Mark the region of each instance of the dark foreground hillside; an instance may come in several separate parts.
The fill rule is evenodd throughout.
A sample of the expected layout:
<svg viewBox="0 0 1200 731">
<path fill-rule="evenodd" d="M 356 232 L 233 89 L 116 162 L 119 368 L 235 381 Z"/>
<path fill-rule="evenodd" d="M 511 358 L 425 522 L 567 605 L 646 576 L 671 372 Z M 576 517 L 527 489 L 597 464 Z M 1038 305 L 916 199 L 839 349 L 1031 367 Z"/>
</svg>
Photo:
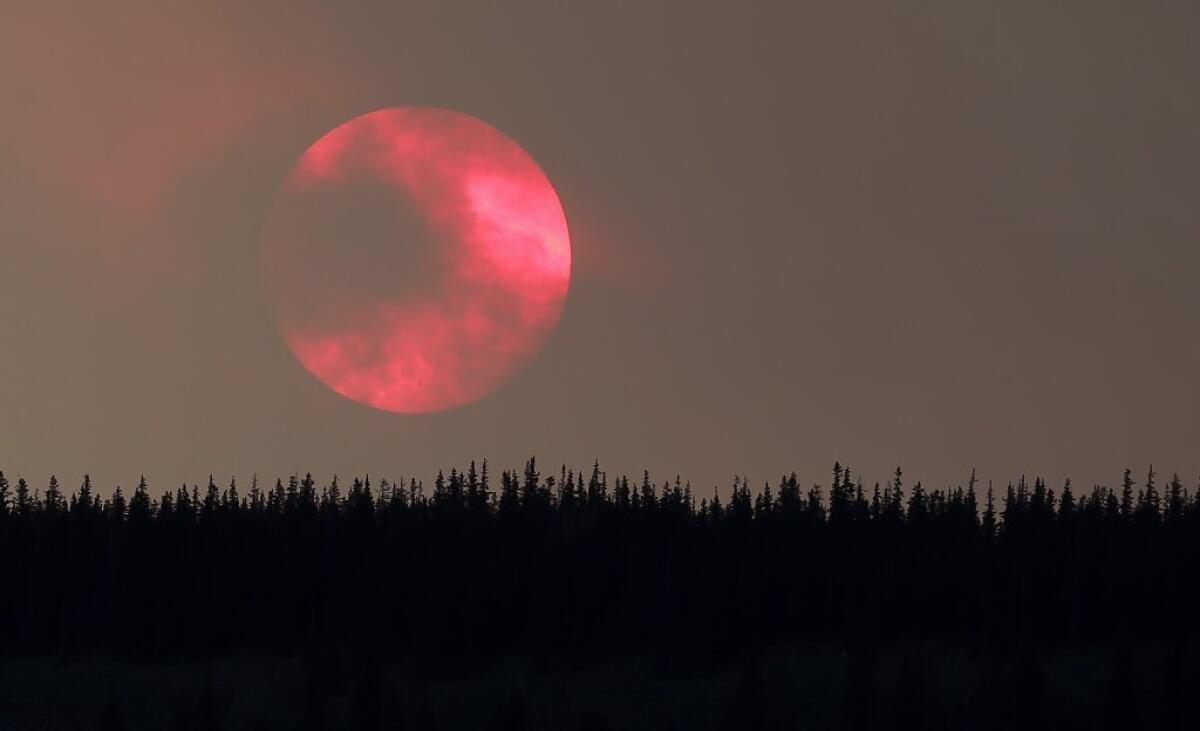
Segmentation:
<svg viewBox="0 0 1200 731">
<path fill-rule="evenodd" d="M 205 729 L 258 731 L 268 729 L 446 729 L 592 731 L 603 729 L 747 730 L 766 729 L 1191 729 L 1200 724 L 1200 713 L 1192 699 L 1196 681 L 1193 652 L 1150 643 L 1118 648 L 1079 646 L 1030 654 L 989 652 L 954 644 L 902 643 L 850 650 L 829 645 L 767 645 L 743 657 L 719 663 L 682 663 L 656 655 L 626 655 L 582 666 L 529 658 L 495 658 L 488 662 L 444 667 L 401 660 L 380 662 L 340 655 L 281 657 L 260 654 L 223 657 L 204 662 L 146 663 L 106 660 L 64 662 L 25 660 L 6 664 L 2 673 L 4 729 Z"/>
<path fill-rule="evenodd" d="M 3 676 L 0 728 L 325 729 L 1190 728 L 1200 720 L 1185 699 L 1197 681 L 1192 636 L 1200 604 L 1200 501 L 1176 477 L 1161 484 L 1152 470 L 1137 483 L 1128 472 L 1116 489 L 1021 482 L 997 490 L 975 484 L 932 492 L 902 476 L 868 489 L 838 464 L 827 487 L 802 488 L 794 474 L 755 490 L 739 479 L 730 492 L 698 498 L 686 484 L 608 478 L 597 466 L 583 475 L 565 469 L 543 477 L 534 461 L 493 481 L 485 464 L 439 476 L 429 489 L 417 481 L 320 485 L 306 475 L 271 485 L 184 487 L 154 498 L 148 485 L 101 500 L 87 480 L 68 498 L 54 479 L 41 491 L 0 478 L 0 654 Z"/>
</svg>

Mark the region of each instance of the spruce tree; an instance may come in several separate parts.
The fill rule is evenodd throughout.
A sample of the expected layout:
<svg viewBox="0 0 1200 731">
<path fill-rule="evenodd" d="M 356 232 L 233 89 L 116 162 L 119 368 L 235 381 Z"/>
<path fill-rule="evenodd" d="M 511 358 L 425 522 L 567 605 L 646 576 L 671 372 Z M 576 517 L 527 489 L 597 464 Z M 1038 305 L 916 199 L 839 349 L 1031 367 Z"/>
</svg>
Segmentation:
<svg viewBox="0 0 1200 731">
<path fill-rule="evenodd" d="M 488 505 L 488 496 L 480 481 L 479 475 L 476 468 L 476 464 L 473 459 L 470 463 L 466 478 L 466 488 L 468 508 L 471 514 L 479 518 L 486 516 Z"/>
<path fill-rule="evenodd" d="M 127 503 L 120 486 L 118 484 L 109 502 L 107 511 L 109 521 L 114 524 L 120 524 L 124 522 L 127 512 Z"/>
<path fill-rule="evenodd" d="M 1143 521 L 1150 523 L 1157 523 L 1161 518 L 1161 508 L 1155 480 L 1156 474 L 1152 465 L 1148 469 L 1147 478 L 1144 489 L 1141 494 L 1136 512 Z"/>
<path fill-rule="evenodd" d="M 724 510 L 719 495 L 718 489 L 714 486 L 713 496 L 709 505 L 709 509 L 712 520 L 714 523 L 718 523 L 724 518 Z"/>
<path fill-rule="evenodd" d="M 985 538 L 991 539 L 996 537 L 996 496 L 991 486 L 991 480 L 988 480 L 988 495 L 984 504 L 983 517 L 983 533 Z"/>
<path fill-rule="evenodd" d="M 606 496 L 602 488 L 603 484 L 600 478 L 600 473 L 599 462 L 597 458 L 594 462 L 592 471 L 587 484 L 587 500 L 589 504 L 594 507 L 604 503 Z"/>
<path fill-rule="evenodd" d="M 317 492 L 315 486 L 315 481 L 310 471 L 305 473 L 305 477 L 300 481 L 298 493 L 297 497 L 299 513 L 306 518 L 314 517 L 319 511 Z"/>
<path fill-rule="evenodd" d="M 929 503 L 923 488 L 922 484 L 919 480 L 914 486 L 908 504 L 908 518 L 911 523 L 916 524 L 922 524 L 929 515 Z"/>
<path fill-rule="evenodd" d="M 341 508 L 342 501 L 338 476 L 335 473 L 324 491 L 324 497 L 321 502 L 321 514 L 327 516 L 333 516 L 337 515 Z M 280 493 L 282 496 L 282 488 L 280 485 Z"/>
<path fill-rule="evenodd" d="M 639 503 L 643 512 L 652 512 L 657 504 L 657 498 L 654 486 L 650 479 L 648 471 L 644 471 L 639 493 Z"/>
<path fill-rule="evenodd" d="M 220 503 L 220 492 L 214 481 L 213 475 L 210 474 L 205 493 L 200 509 L 200 518 L 201 522 L 210 522 L 215 516 L 218 510 Z"/>
<path fill-rule="evenodd" d="M 43 513 L 49 517 L 56 517 L 65 511 L 64 500 L 56 476 L 51 475 L 46 492 L 44 500 Z"/>
<path fill-rule="evenodd" d="M 1167 521 L 1173 524 L 1179 522 L 1183 517 L 1186 501 L 1186 492 L 1183 486 L 1178 473 L 1173 473 L 1172 478 L 1167 490 L 1166 511 L 1166 516 Z"/>
<path fill-rule="evenodd" d="M 898 522 L 904 517 L 903 499 L 904 495 L 903 490 L 902 471 L 901 467 L 897 466 L 889 492 L 890 503 L 888 507 L 888 518 L 893 522 Z"/>
<path fill-rule="evenodd" d="M 260 514 L 265 508 L 265 501 L 260 488 L 257 473 L 253 473 L 252 478 L 251 485 L 247 495 L 248 499 L 248 507 L 251 513 L 255 515 Z"/>
<path fill-rule="evenodd" d="M 13 506 L 11 505 L 12 497 L 10 493 L 10 485 L 8 480 L 2 471 L 0 471 L 0 519 L 8 517 L 11 511 Z"/>
<path fill-rule="evenodd" d="M 130 523 L 142 526 L 148 525 L 151 520 L 151 503 L 146 480 L 143 474 L 129 502 L 129 508 L 128 515 Z"/>
<path fill-rule="evenodd" d="M 196 506 L 187 488 L 186 483 L 177 490 L 175 503 L 178 519 L 181 525 L 189 526 L 194 524 L 196 520 Z"/>
<path fill-rule="evenodd" d="M 1122 483 L 1122 490 L 1120 499 L 1119 515 L 1126 520 L 1132 517 L 1134 508 L 1132 488 L 1133 482 L 1130 469 L 1126 467 Z"/>
<path fill-rule="evenodd" d="M 516 479 L 512 475 L 507 469 L 501 473 L 501 490 L 498 507 L 499 513 L 506 518 L 511 518 L 516 512 L 520 504 L 521 500 Z"/>
<path fill-rule="evenodd" d="M 173 495 L 170 491 L 165 491 L 162 496 L 159 508 L 156 514 L 157 523 L 164 528 L 164 532 L 169 529 L 165 526 L 171 526 L 172 521 L 176 519 L 175 510 L 175 503 Z"/>
<path fill-rule="evenodd" d="M 283 512 L 284 496 L 284 490 L 281 479 L 277 478 L 275 484 L 269 492 L 267 497 L 266 506 L 267 512 L 272 515 L 278 515 Z M 334 479 L 336 483 L 336 475 Z"/>
<path fill-rule="evenodd" d="M 520 501 L 523 508 L 529 513 L 540 510 L 545 502 L 540 485 L 540 474 L 536 466 L 536 457 L 530 457 L 526 464 L 520 488 Z"/>
<path fill-rule="evenodd" d="M 295 473 L 289 476 L 289 481 L 285 491 L 283 502 L 283 511 L 285 515 L 291 518 L 297 514 L 299 506 L 299 496 L 298 477 Z"/>
<path fill-rule="evenodd" d="M 88 514 L 91 510 L 93 506 L 93 492 L 91 482 L 90 475 L 85 473 L 84 477 L 76 497 L 72 504 L 70 512 L 74 515 L 80 517 Z"/>
<path fill-rule="evenodd" d="M 1075 503 L 1073 494 L 1071 488 L 1071 480 L 1067 478 L 1064 484 L 1061 497 L 1059 503 L 1058 517 L 1060 522 L 1067 522 L 1074 516 L 1075 510 Z"/>
<path fill-rule="evenodd" d="M 23 477 L 19 477 L 15 493 L 14 506 L 14 513 L 17 517 L 27 520 L 32 516 L 34 509 L 34 503 L 31 497 L 27 482 Z"/>
</svg>

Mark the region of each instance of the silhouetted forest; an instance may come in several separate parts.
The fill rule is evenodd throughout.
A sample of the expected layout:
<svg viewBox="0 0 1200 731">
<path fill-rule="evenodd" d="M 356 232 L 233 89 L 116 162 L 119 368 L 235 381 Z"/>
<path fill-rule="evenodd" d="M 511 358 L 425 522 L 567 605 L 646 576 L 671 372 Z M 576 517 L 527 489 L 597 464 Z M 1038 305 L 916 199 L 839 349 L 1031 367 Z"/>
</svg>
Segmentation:
<svg viewBox="0 0 1200 731">
<path fill-rule="evenodd" d="M 744 667 L 740 693 L 753 693 L 759 661 L 746 648 L 809 645 L 837 647 L 849 659 L 847 683 L 872 682 L 878 647 L 966 647 L 1023 661 L 1059 647 L 1118 647 L 1113 673 L 1121 674 L 1130 647 L 1188 647 L 1200 602 L 1200 491 L 1191 494 L 1176 475 L 1162 483 L 1152 469 L 1137 480 L 1128 470 L 1117 487 L 1050 486 L 1039 479 L 994 488 L 970 478 L 963 487 L 929 490 L 898 470 L 888 483 L 864 486 L 849 469 L 836 464 L 826 486 L 802 486 L 795 474 L 755 487 L 739 477 L 730 490 L 697 496 L 686 483 L 609 477 L 599 466 L 542 474 L 533 458 L 522 469 L 492 475 L 486 462 L 438 475 L 429 487 L 416 480 L 317 484 L 309 474 L 276 481 L 185 486 L 155 496 L 144 480 L 127 495 L 120 489 L 103 499 L 88 478 L 68 497 L 54 477 L 41 489 L 0 477 L 0 652 L 8 659 L 106 657 L 139 662 L 206 661 L 246 652 L 310 658 L 314 674 L 347 651 L 371 664 L 416 657 L 428 668 L 465 667 L 516 655 L 581 666 L 614 657 L 651 654 L 670 663 Z M 868 704 L 852 703 L 856 713 L 876 713 Z"/>
<path fill-rule="evenodd" d="M 949 491 L 906 485 L 900 469 L 888 484 L 866 487 L 838 465 L 828 486 L 802 487 L 795 474 L 756 489 L 739 478 L 729 494 L 697 497 L 686 484 L 608 478 L 597 464 L 584 476 L 564 468 L 544 477 L 531 459 L 522 471 L 505 471 L 494 481 L 485 464 L 438 475 L 430 490 L 417 480 L 318 484 L 307 474 L 265 486 L 257 483 L 183 487 L 154 497 L 144 480 L 127 496 L 120 490 L 103 500 L 88 479 L 68 498 L 54 477 L 43 490 L 0 478 L 0 553 L 5 591 L 0 611 L 5 653 L 54 655 L 98 652 L 151 657 L 213 653 L 248 647 L 299 650 L 314 642 L 362 642 L 390 652 L 491 653 L 515 648 L 587 654 L 648 645 L 717 653 L 750 641 L 800 637 L 891 639 L 972 636 L 1039 642 L 1189 633 L 1200 595 L 1194 586 L 1200 550 L 1200 494 L 1193 497 L 1176 476 L 1160 487 L 1153 471 L 1136 483 L 1129 471 L 1116 489 L 1097 487 L 1076 496 L 1073 486 L 1020 481 L 997 492 L 974 481 Z"/>
</svg>

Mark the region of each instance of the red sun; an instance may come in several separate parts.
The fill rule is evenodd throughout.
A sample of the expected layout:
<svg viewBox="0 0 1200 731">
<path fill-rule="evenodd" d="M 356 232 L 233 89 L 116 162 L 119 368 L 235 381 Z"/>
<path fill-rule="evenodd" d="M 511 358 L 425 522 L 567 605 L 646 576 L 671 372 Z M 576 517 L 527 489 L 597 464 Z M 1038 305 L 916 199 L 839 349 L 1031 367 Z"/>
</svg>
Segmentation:
<svg viewBox="0 0 1200 731">
<path fill-rule="evenodd" d="M 556 192 L 536 162 L 513 140 L 478 118 L 439 108 L 399 107 L 356 117 L 323 136 L 305 152 L 288 176 L 268 220 L 263 246 L 264 277 L 279 327 L 293 353 L 308 371 L 343 396 L 389 412 L 419 413 L 448 409 L 480 400 L 507 382 L 538 353 L 559 319 L 570 283 L 571 252 L 566 220 Z"/>
</svg>

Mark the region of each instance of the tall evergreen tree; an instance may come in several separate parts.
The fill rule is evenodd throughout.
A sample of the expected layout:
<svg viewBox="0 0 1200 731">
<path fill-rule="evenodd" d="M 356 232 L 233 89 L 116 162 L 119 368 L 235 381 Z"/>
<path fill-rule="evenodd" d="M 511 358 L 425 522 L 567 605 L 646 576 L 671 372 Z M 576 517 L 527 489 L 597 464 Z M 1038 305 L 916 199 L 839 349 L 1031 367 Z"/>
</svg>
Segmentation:
<svg viewBox="0 0 1200 731">
<path fill-rule="evenodd" d="M 923 488 L 922 484 L 919 480 L 914 486 L 908 504 L 908 515 L 909 521 L 915 524 L 921 524 L 929 515 L 929 503 Z"/>
<path fill-rule="evenodd" d="M 887 512 L 887 517 L 894 522 L 899 522 L 904 516 L 904 499 L 902 473 L 901 467 L 897 466 L 895 471 L 894 478 L 889 487 L 889 496 L 890 500 Z"/>
<path fill-rule="evenodd" d="M 604 482 L 601 479 L 601 472 L 598 459 L 594 461 L 593 468 L 586 487 L 586 497 L 589 504 L 595 506 L 602 504 L 607 498 Z"/>
<path fill-rule="evenodd" d="M 285 498 L 283 485 L 281 480 L 277 478 L 275 484 L 269 492 L 267 497 L 266 506 L 267 512 L 272 515 L 278 515 L 282 513 Z M 336 484 L 336 475 L 334 479 Z"/>
<path fill-rule="evenodd" d="M 165 491 L 162 496 L 159 508 L 155 516 L 158 524 L 169 527 L 176 518 L 175 504 L 174 495 L 169 491 Z"/>
<path fill-rule="evenodd" d="M 719 523 L 724 516 L 724 509 L 721 503 L 719 493 L 716 487 L 714 487 L 713 497 L 709 505 L 709 509 L 711 520 L 716 523 Z"/>
<path fill-rule="evenodd" d="M 1126 468 L 1124 474 L 1122 482 L 1122 490 L 1120 498 L 1120 506 L 1119 510 L 1121 517 L 1128 519 L 1132 517 L 1134 508 L 1132 488 L 1133 482 L 1130 469 Z"/>
<path fill-rule="evenodd" d="M 297 495 L 297 509 L 300 514 L 305 517 L 312 517 L 316 515 L 319 509 L 318 502 L 318 498 L 314 479 L 311 472 L 307 472 L 304 477 L 300 482 Z"/>
<path fill-rule="evenodd" d="M 1068 521 L 1073 518 L 1075 510 L 1075 502 L 1071 487 L 1071 480 L 1067 478 L 1064 484 L 1061 497 L 1059 503 L 1059 521 Z"/>
<path fill-rule="evenodd" d="M 1186 492 L 1181 481 L 1178 472 L 1172 474 L 1172 479 L 1167 488 L 1166 509 L 1165 519 L 1172 524 L 1179 522 L 1183 518 L 1186 502 Z"/>
<path fill-rule="evenodd" d="M 342 500 L 338 476 L 335 474 L 325 489 L 324 494 L 324 498 L 321 503 L 321 511 L 323 515 L 330 516 L 335 515 L 340 511 Z M 282 487 L 280 484 L 279 489 L 282 502 Z"/>
<path fill-rule="evenodd" d="M 657 498 L 655 488 L 650 478 L 648 471 L 643 471 L 643 477 L 639 491 L 639 503 L 643 511 L 651 513 L 657 504 Z"/>
<path fill-rule="evenodd" d="M 44 499 L 43 512 L 47 517 L 55 517 L 64 512 L 65 512 L 65 505 L 62 493 L 56 476 L 51 475 L 45 495 Z"/>
<path fill-rule="evenodd" d="M 507 469 L 501 473 L 501 490 L 498 507 L 499 512 L 502 516 L 511 517 L 516 513 L 521 501 L 517 481 Z"/>
<path fill-rule="evenodd" d="M 537 469 L 535 457 L 531 457 L 526 464 L 520 490 L 520 499 L 522 507 L 527 511 L 531 511 L 541 508 L 544 502 L 540 485 L 540 474 Z"/>
<path fill-rule="evenodd" d="M 872 493 L 870 513 L 872 521 L 877 521 L 881 519 L 884 512 L 883 499 L 881 494 L 880 485 L 876 482 Z"/>
<path fill-rule="evenodd" d="M 260 488 L 257 473 L 252 475 L 251 485 L 247 495 L 248 503 L 248 507 L 251 513 L 256 515 L 261 513 L 265 508 L 265 499 Z"/>
<path fill-rule="evenodd" d="M 151 501 L 146 480 L 142 475 L 129 502 L 128 518 L 131 524 L 136 524 L 140 526 L 148 525 L 151 520 Z"/>
<path fill-rule="evenodd" d="M 93 501 L 94 497 L 91 482 L 90 475 L 85 473 L 75 500 L 73 501 L 70 512 L 76 516 L 79 517 L 89 514 L 93 507 Z"/>
<path fill-rule="evenodd" d="M 119 524 L 124 522 L 127 514 L 127 502 L 124 496 L 120 485 L 117 485 L 111 499 L 108 504 L 108 508 L 107 512 L 109 521 L 114 524 Z"/>
<path fill-rule="evenodd" d="M 1156 474 L 1152 465 L 1148 469 L 1146 483 L 1137 507 L 1139 517 L 1148 522 L 1158 522 L 1161 518 L 1161 507 L 1155 479 Z"/>
<path fill-rule="evenodd" d="M 19 477 L 15 493 L 14 506 L 14 513 L 19 517 L 26 520 L 32 516 L 34 509 L 34 502 L 31 497 L 29 488 L 27 482 L 23 477 Z"/>
<path fill-rule="evenodd" d="M 13 498 L 10 492 L 10 483 L 2 471 L 0 471 L 0 518 L 7 518 L 10 512 L 12 507 L 11 503 Z"/>
<path fill-rule="evenodd" d="M 220 493 L 218 488 L 215 483 L 213 475 L 210 474 L 203 501 L 200 505 L 199 515 L 201 522 L 209 522 L 213 519 L 217 512 L 220 504 Z"/>
<path fill-rule="evenodd" d="M 283 510 L 284 514 L 290 517 L 294 517 L 297 513 L 299 508 L 299 494 L 298 477 L 295 473 L 289 476 L 288 483 L 285 490 L 283 502 Z"/>
<path fill-rule="evenodd" d="M 466 477 L 466 488 L 468 508 L 473 516 L 480 517 L 486 516 L 490 499 L 486 488 L 481 480 L 476 468 L 476 463 L 472 459 Z M 486 473 L 486 461 L 484 468 Z"/>
</svg>

